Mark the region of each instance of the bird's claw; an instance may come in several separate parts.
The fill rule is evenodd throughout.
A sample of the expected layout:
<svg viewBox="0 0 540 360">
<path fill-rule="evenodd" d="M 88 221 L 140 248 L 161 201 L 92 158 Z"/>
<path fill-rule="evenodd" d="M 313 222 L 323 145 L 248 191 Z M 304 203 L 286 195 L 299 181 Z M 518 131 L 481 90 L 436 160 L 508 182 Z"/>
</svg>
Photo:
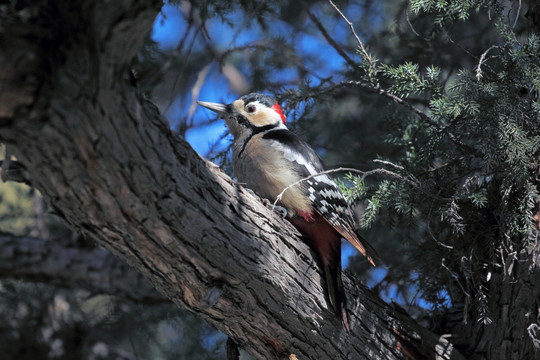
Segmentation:
<svg viewBox="0 0 540 360">
<path fill-rule="evenodd" d="M 288 212 L 287 212 L 286 208 L 280 206 L 274 205 L 273 209 L 282 219 L 286 218 Z"/>
<path fill-rule="evenodd" d="M 286 208 L 274 204 L 269 201 L 268 199 L 264 198 L 262 199 L 265 206 L 266 206 L 270 208 L 275 212 L 282 218 L 285 219 L 288 213 L 286 209 Z"/>
</svg>

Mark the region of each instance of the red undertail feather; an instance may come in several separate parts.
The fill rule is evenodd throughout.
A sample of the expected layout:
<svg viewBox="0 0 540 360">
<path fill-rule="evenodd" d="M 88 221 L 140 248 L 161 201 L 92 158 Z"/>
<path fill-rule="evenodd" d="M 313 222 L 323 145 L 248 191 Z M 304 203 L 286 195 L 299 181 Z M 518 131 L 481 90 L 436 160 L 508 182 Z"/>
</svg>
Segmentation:
<svg viewBox="0 0 540 360">
<path fill-rule="evenodd" d="M 346 305 L 346 298 L 342 280 L 341 261 L 341 241 L 342 237 L 349 241 L 358 251 L 364 255 L 373 266 L 375 266 L 374 258 L 379 259 L 375 250 L 358 234 L 354 231 L 349 223 L 345 221 L 337 221 L 332 225 L 323 215 L 316 211 L 310 212 L 297 211 L 297 216 L 293 216 L 289 218 L 290 222 L 301 232 L 305 235 L 312 250 L 316 252 L 323 270 L 327 286 L 327 293 L 329 301 L 336 314 L 341 320 L 345 329 L 350 332 L 348 315 Z"/>
<path fill-rule="evenodd" d="M 310 212 L 297 211 L 298 215 L 304 219 L 305 221 L 309 223 L 314 222 L 314 213 Z"/>
<path fill-rule="evenodd" d="M 346 298 L 342 280 L 341 261 L 341 241 L 342 235 L 335 230 L 319 213 L 305 213 L 299 212 L 297 216 L 290 218 L 291 223 L 301 232 L 305 235 L 310 246 L 318 256 L 321 266 L 323 270 L 327 286 L 327 293 L 329 301 L 336 314 L 341 320 L 346 330 L 349 331 L 349 322 L 346 307 Z"/>
</svg>

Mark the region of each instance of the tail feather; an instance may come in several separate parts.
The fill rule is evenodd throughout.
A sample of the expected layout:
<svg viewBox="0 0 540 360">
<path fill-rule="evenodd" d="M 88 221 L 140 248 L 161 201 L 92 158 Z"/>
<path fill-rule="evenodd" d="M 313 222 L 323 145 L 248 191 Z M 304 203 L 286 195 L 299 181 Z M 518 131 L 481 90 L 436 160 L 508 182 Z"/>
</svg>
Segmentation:
<svg viewBox="0 0 540 360">
<path fill-rule="evenodd" d="M 327 293 L 330 304 L 333 309 L 342 322 L 345 328 L 349 333 L 349 323 L 346 305 L 346 298 L 342 280 L 341 269 L 341 233 L 318 213 L 314 213 L 313 218 L 309 221 L 303 217 L 299 216 L 289 218 L 292 224 L 305 235 L 309 245 L 315 251 L 318 256 L 319 263 L 323 271 L 327 286 Z"/>
<path fill-rule="evenodd" d="M 364 250 L 363 254 L 374 267 L 375 265 L 376 267 L 375 260 L 378 262 L 382 262 L 381 258 L 373 246 L 372 246 L 359 234 L 355 231 L 354 232 L 354 233 L 356 240 Z M 351 241 L 349 238 L 345 238 L 355 246 L 358 250 L 358 246 L 355 245 L 355 242 Z"/>
<path fill-rule="evenodd" d="M 374 258 L 378 258 L 378 256 L 374 249 L 362 238 L 357 236 L 347 236 L 344 234 L 342 234 L 361 254 L 365 256 L 372 266 L 376 266 Z"/>
<path fill-rule="evenodd" d="M 340 235 L 348 241 L 364 256 L 365 256 L 372 266 L 376 266 L 375 261 L 376 260 L 380 262 L 381 259 L 377 252 L 362 236 L 352 229 L 351 225 L 339 224 L 332 224 L 326 219 L 325 219 Z"/>
<path fill-rule="evenodd" d="M 341 275 L 342 273 L 340 255 L 341 252 L 339 248 L 335 263 L 331 264 L 323 264 L 323 268 L 327 286 L 327 292 L 330 303 L 336 314 L 341 320 L 344 327 L 349 333 L 350 331 L 346 301 L 346 297 Z"/>
</svg>

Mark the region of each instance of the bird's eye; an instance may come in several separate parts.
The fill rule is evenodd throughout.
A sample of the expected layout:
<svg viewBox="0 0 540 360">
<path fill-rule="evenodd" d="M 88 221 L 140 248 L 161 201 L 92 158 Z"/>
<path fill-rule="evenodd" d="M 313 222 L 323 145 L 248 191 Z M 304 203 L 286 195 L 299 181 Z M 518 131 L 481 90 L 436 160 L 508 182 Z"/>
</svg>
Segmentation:
<svg viewBox="0 0 540 360">
<path fill-rule="evenodd" d="M 246 108 L 247 113 L 254 113 L 256 111 L 256 107 L 253 105 L 248 105 Z"/>
</svg>

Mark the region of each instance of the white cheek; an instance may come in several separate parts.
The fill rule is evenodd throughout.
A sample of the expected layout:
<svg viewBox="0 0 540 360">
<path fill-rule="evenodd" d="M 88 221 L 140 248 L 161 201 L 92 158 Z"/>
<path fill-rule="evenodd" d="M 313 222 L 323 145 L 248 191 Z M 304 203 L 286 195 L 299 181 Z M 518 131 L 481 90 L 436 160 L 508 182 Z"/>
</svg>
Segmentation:
<svg viewBox="0 0 540 360">
<path fill-rule="evenodd" d="M 273 124 L 277 122 L 281 122 L 281 117 L 274 110 L 270 109 L 262 108 L 264 109 L 260 109 L 255 113 L 250 114 L 250 118 L 252 122 L 253 123 L 257 126 L 263 126 L 269 124 Z"/>
</svg>

